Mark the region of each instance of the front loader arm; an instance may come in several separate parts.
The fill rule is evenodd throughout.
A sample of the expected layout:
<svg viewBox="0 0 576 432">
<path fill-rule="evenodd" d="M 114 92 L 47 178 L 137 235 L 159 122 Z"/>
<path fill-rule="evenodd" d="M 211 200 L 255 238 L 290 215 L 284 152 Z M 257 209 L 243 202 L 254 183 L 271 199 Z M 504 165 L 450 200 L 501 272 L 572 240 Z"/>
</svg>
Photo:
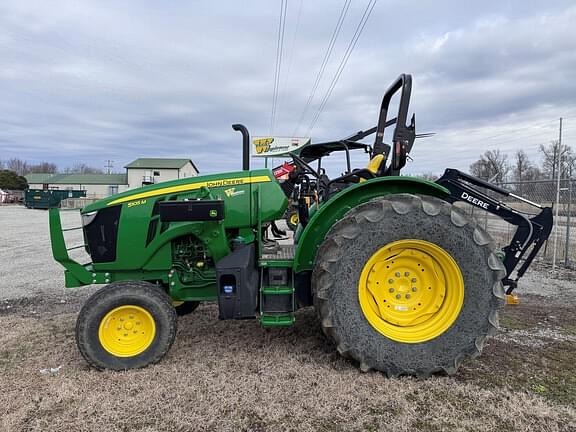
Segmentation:
<svg viewBox="0 0 576 432">
<path fill-rule="evenodd" d="M 552 209 L 548 207 L 543 207 L 519 196 L 507 190 L 477 178 L 454 169 L 447 169 L 444 175 L 436 182 L 450 191 L 450 196 L 446 199 L 451 202 L 461 201 L 467 202 L 501 218 L 513 225 L 518 226 L 510 244 L 503 248 L 504 256 L 503 262 L 506 269 L 506 275 L 502 282 L 507 287 L 506 293 L 510 295 L 517 286 L 519 280 L 524 274 L 550 235 L 553 225 Z M 478 190 L 474 186 L 486 188 L 500 195 L 511 197 L 522 201 L 541 210 L 539 214 L 531 218 L 511 208 L 502 202 L 497 200 Z M 532 249 L 516 273 L 516 277 L 512 280 L 511 275 L 523 257 L 532 246 Z"/>
</svg>

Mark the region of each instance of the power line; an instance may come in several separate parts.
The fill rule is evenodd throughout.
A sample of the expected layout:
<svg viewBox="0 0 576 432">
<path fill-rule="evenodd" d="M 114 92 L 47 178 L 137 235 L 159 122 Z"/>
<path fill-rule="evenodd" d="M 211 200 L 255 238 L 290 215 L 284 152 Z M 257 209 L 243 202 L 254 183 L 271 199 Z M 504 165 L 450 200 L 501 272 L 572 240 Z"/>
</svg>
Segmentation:
<svg viewBox="0 0 576 432">
<path fill-rule="evenodd" d="M 285 23 L 287 7 L 287 0 L 282 0 L 281 2 L 277 41 L 276 58 L 274 82 L 273 96 L 271 113 L 270 134 L 273 134 L 275 123 L 278 99 L 278 95 L 282 56 L 285 28 Z"/>
<path fill-rule="evenodd" d="M 304 109 L 295 128 L 292 135 L 295 136 L 299 128 L 307 113 L 318 87 L 324 73 L 336 41 L 339 35 L 346 16 L 351 2 L 351 0 L 345 0 L 343 5 L 337 22 L 320 66 Z"/>
<path fill-rule="evenodd" d="M 502 131 L 496 134 L 485 136 L 476 137 L 471 140 L 465 141 L 469 144 L 479 143 L 484 144 L 488 141 L 496 140 L 503 143 L 539 137 L 548 134 L 555 134 L 557 128 L 556 124 L 557 120 L 550 120 L 548 121 L 534 124 L 529 126 L 511 129 L 507 131 Z M 474 129 L 463 130 L 468 136 L 481 134 L 482 128 L 478 128 Z M 445 135 L 458 135 L 462 134 L 462 131 L 447 131 L 442 133 Z M 566 125 L 564 122 L 563 129 L 566 129 Z M 563 117 L 564 120 L 571 117 Z"/>
<path fill-rule="evenodd" d="M 280 7 L 280 14 L 278 32 L 277 40 L 276 61 L 273 96 L 271 115 L 270 134 L 272 135 L 274 130 L 278 100 L 278 94 L 281 68 L 283 47 L 287 6 L 287 0 L 282 0 Z"/>
<path fill-rule="evenodd" d="M 529 149 L 537 147 L 541 144 L 546 143 L 543 141 L 551 140 L 551 134 L 555 133 L 554 125 L 552 121 L 548 121 L 524 128 L 518 128 L 485 137 L 476 137 L 472 139 L 466 138 L 465 143 L 467 148 L 474 146 L 489 146 L 511 144 L 520 141 L 542 141 L 537 144 L 524 145 L 524 149 Z M 437 138 L 442 136 L 446 137 L 462 135 L 462 131 L 438 132 Z M 478 129 L 473 132 L 464 129 L 464 133 L 468 136 L 478 133 Z M 452 152 L 467 152 L 466 148 L 455 148 Z M 539 128 L 539 131 L 530 130 L 530 129 Z M 544 127 L 549 125 L 549 129 Z"/>
<path fill-rule="evenodd" d="M 306 135 L 309 135 L 311 131 L 314 127 L 326 105 L 326 104 L 332 93 L 354 49 L 361 34 L 373 10 L 377 0 L 369 0 L 369 1 L 351 40 L 343 56 L 339 66 L 325 95 L 307 131 Z"/>
<path fill-rule="evenodd" d="M 290 51 L 290 54 L 288 58 L 288 64 L 282 90 L 278 93 L 280 94 L 278 105 L 278 109 L 282 106 L 286 92 L 293 63 L 294 55 L 298 33 L 299 32 L 302 10 L 303 4 L 303 0 L 300 0 L 296 19 L 295 28 Z"/>
<path fill-rule="evenodd" d="M 547 132 L 543 131 L 538 134 L 532 134 L 521 136 L 514 136 L 509 138 L 505 138 L 504 136 L 499 139 L 487 139 L 483 138 L 472 140 L 466 141 L 466 144 L 469 146 L 473 144 L 486 145 L 497 145 L 522 141 L 532 140 L 536 139 L 541 140 L 547 140 L 549 135 L 553 132 Z"/>
<path fill-rule="evenodd" d="M 557 127 L 550 121 L 541 123 L 531 126 L 535 128 L 545 126 L 551 126 L 555 129 L 542 130 L 538 133 L 534 133 L 518 137 L 518 136 L 490 143 L 491 148 L 497 147 L 503 150 L 507 155 L 510 150 L 505 148 L 520 140 L 532 142 L 528 143 L 522 143 L 522 150 L 524 150 L 533 156 L 540 151 L 540 146 L 545 145 L 550 141 L 556 139 L 556 131 Z M 515 129 L 508 133 L 502 133 L 485 138 L 475 139 L 471 141 L 465 141 L 466 146 L 455 146 L 451 148 L 449 156 L 445 154 L 441 158 L 444 164 L 448 165 L 453 164 L 461 164 L 470 162 L 470 147 L 476 146 L 483 151 L 488 149 L 486 139 L 494 139 L 513 132 L 526 129 L 525 127 L 520 129 Z M 442 138 L 444 133 L 440 132 L 435 138 L 428 142 L 432 144 L 432 147 L 437 144 L 438 139 L 441 142 L 446 140 Z M 439 159 L 435 151 L 428 155 L 426 160 Z M 563 125 L 562 139 L 565 140 L 566 136 L 564 129 L 565 125 L 563 121 Z M 426 149 L 423 148 L 419 150 L 422 154 L 426 154 Z M 452 132 L 445 135 L 457 135 L 457 132 Z M 463 160 L 463 156 L 469 157 Z"/>
<path fill-rule="evenodd" d="M 481 137 L 480 139 L 485 140 L 489 140 L 503 137 L 512 134 L 522 134 L 529 133 L 533 136 L 532 129 L 540 129 L 541 134 L 542 133 L 546 132 L 546 126 L 550 129 L 554 128 L 554 124 L 551 120 L 546 122 L 540 123 L 533 125 L 525 127 L 513 129 L 507 131 L 503 131 L 493 135 L 485 137 Z M 469 131 L 473 134 L 475 132 Z"/>
<path fill-rule="evenodd" d="M 487 143 L 485 139 L 471 141 L 467 141 L 466 144 L 470 146 L 475 144 L 482 145 L 486 145 L 488 144 L 501 146 L 503 145 L 516 143 L 519 141 L 532 141 L 532 144 L 523 144 L 523 150 L 538 149 L 540 145 L 544 145 L 553 140 L 554 139 L 553 132 L 542 131 L 541 133 L 537 134 L 532 134 L 523 136 L 500 139 L 500 140 Z M 537 143 L 533 142 L 535 141 L 540 141 Z"/>
</svg>

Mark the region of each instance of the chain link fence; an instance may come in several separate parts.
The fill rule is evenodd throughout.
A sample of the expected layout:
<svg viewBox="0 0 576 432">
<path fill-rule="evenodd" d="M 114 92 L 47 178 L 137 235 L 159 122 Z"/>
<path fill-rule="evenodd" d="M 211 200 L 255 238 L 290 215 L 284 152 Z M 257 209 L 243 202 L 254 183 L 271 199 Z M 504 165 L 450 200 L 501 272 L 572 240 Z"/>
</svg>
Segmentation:
<svg viewBox="0 0 576 432">
<path fill-rule="evenodd" d="M 556 260 L 556 264 L 571 267 L 576 264 L 576 179 L 566 179 L 560 181 L 560 189 L 558 202 L 556 206 L 558 184 L 556 180 L 541 180 L 517 182 L 505 182 L 498 185 L 526 199 L 543 206 L 552 207 L 554 216 L 558 209 L 558 217 L 554 219 L 554 228 L 548 240 L 539 253 L 539 258 L 549 262 Z M 459 203 L 479 224 L 491 234 L 499 248 L 509 245 L 517 228 L 498 217 L 490 214 L 476 206 L 465 203 Z M 539 209 L 516 199 L 496 194 L 490 191 L 481 190 L 486 194 L 516 210 L 527 215 L 534 215 L 539 213 Z"/>
<path fill-rule="evenodd" d="M 86 206 L 96 202 L 101 198 L 78 197 L 80 198 L 68 198 L 61 201 L 61 208 L 72 209 L 80 209 Z"/>
</svg>

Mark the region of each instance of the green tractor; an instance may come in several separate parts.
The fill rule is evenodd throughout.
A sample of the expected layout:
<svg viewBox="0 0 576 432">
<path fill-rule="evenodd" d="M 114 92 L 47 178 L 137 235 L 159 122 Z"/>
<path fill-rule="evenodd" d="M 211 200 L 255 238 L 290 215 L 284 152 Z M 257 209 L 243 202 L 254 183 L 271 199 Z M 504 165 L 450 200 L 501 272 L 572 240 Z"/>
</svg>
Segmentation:
<svg viewBox="0 0 576 432">
<path fill-rule="evenodd" d="M 416 138 L 414 117 L 406 124 L 411 88 L 411 75 L 401 75 L 384 94 L 377 126 L 341 140 L 309 145 L 290 155 L 295 168 L 284 181 L 278 181 L 269 169 L 249 170 L 250 146 L 248 132 L 243 125 L 232 126 L 243 134 L 243 171 L 181 179 L 128 190 L 81 209 L 84 247 L 92 261 L 83 265 L 69 258 L 58 209 L 49 210 L 53 258 L 64 266 L 66 287 L 106 284 L 89 298 L 78 315 L 76 341 L 82 356 L 95 368 L 119 370 L 143 367 L 161 360 L 175 340 L 178 314 L 190 313 L 202 302 L 218 302 L 220 320 L 257 318 L 263 327 L 293 326 L 297 309 L 313 305 L 323 330 L 341 355 L 354 361 L 363 372 L 374 368 L 390 376 L 407 375 L 427 376 L 436 372 L 454 374 L 464 358 L 478 356 L 486 339 L 498 326 L 498 311 L 551 233 L 552 212 L 487 182 L 449 168 L 437 183 L 399 175 Z M 453 203 L 462 201 L 495 214 L 518 228 L 511 244 L 497 252 L 490 236 Z M 292 242 L 276 242 L 274 223 L 284 215 L 291 197 L 298 205 L 298 225 Z M 330 179 L 322 167 L 322 160 L 334 152 L 346 152 L 348 163 L 344 175 Z M 536 217 L 519 213 L 493 197 L 498 194 L 516 198 L 540 208 Z M 363 151 L 369 156 L 366 168 L 351 169 L 349 151 Z M 390 99 L 399 92 L 397 117 L 388 119 Z M 391 145 L 384 144 L 384 129 L 391 128 Z M 359 142 L 375 133 L 373 146 Z"/>
</svg>

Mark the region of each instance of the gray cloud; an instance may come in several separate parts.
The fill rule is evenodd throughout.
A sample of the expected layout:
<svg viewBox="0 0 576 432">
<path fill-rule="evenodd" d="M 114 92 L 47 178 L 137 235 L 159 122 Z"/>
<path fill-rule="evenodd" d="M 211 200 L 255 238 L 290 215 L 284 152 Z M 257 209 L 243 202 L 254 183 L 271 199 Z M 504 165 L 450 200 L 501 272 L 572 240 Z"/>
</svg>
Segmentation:
<svg viewBox="0 0 576 432">
<path fill-rule="evenodd" d="M 0 9 L 0 158 L 20 157 L 32 161 L 51 160 L 63 167 L 81 161 L 100 167 L 110 157 L 118 168 L 138 156 L 190 156 L 204 172 L 238 169 L 240 163 L 240 137 L 229 128 L 233 122 L 244 122 L 254 134 L 268 134 L 272 94 L 278 7 L 276 2 L 257 1 L 221 3 L 172 1 L 99 1 L 38 3 L 33 1 L 3 0 Z M 576 10 L 569 1 L 456 2 L 410 2 L 380 1 L 312 135 L 315 141 L 342 137 L 374 124 L 380 99 L 387 85 L 401 72 L 414 73 L 413 108 L 417 113 L 419 131 L 437 131 L 437 136 L 416 142 L 410 172 L 440 171 L 448 165 L 466 169 L 485 149 L 498 147 L 510 152 L 522 146 L 536 159 L 538 145 L 556 137 L 557 117 L 566 116 L 566 141 L 576 139 Z M 300 116 L 340 9 L 339 2 L 304 2 L 300 30 L 294 41 L 297 0 L 289 3 L 284 71 L 290 69 L 290 76 L 282 75 L 276 134 L 290 135 Z M 318 95 L 322 96 L 365 5 L 354 1 Z M 319 97 L 300 132 L 307 128 Z M 365 159 L 359 154 L 353 162 L 364 165 Z"/>
</svg>

